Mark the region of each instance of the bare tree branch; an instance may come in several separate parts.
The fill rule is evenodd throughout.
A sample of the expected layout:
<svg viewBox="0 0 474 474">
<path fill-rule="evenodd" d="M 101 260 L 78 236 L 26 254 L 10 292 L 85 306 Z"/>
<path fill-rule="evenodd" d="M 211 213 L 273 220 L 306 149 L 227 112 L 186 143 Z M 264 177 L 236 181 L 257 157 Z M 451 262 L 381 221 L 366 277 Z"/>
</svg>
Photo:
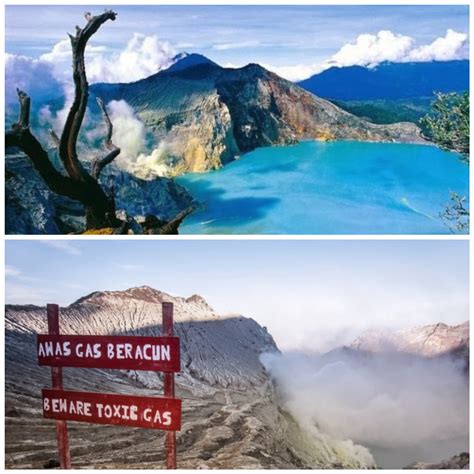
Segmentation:
<svg viewBox="0 0 474 474">
<path fill-rule="evenodd" d="M 80 181 L 88 182 L 91 178 L 81 164 L 77 155 L 77 141 L 87 106 L 89 85 L 87 81 L 84 57 L 85 48 L 89 39 L 99 28 L 104 23 L 109 20 L 115 20 L 116 16 L 115 12 L 109 10 L 98 16 L 92 16 L 90 13 L 85 15 L 88 21 L 86 25 L 83 29 L 77 27 L 75 36 L 69 35 L 73 53 L 73 77 L 75 89 L 75 96 L 64 127 L 60 142 L 59 152 L 60 158 L 69 176 L 74 179 Z"/>
<path fill-rule="evenodd" d="M 114 160 L 120 153 L 120 148 L 113 144 L 112 139 L 113 130 L 113 126 L 104 103 L 101 98 L 97 97 L 97 102 L 103 114 L 107 127 L 107 134 L 105 140 L 105 145 L 110 151 L 106 156 L 100 159 L 99 158 L 95 158 L 92 163 L 92 168 L 91 173 L 93 178 L 98 179 L 103 168 Z"/>
<path fill-rule="evenodd" d="M 69 197 L 78 200 L 83 200 L 85 196 L 81 186 L 79 186 L 69 178 L 61 174 L 52 164 L 47 153 L 37 139 L 31 132 L 29 126 L 30 104 L 30 97 L 23 91 L 17 89 L 20 111 L 18 122 L 12 125 L 12 129 L 5 134 L 5 147 L 16 147 L 23 151 L 30 159 L 34 167 L 52 191 Z"/>
<path fill-rule="evenodd" d="M 17 92 L 20 105 L 20 110 L 19 117 L 18 121 L 16 125 L 18 127 L 29 128 L 30 104 L 30 99 L 28 95 L 24 92 L 17 88 Z"/>
<path fill-rule="evenodd" d="M 147 229 L 147 234 L 171 235 L 178 235 L 178 229 L 180 225 L 184 218 L 194 211 L 194 207 L 190 205 L 190 207 L 186 209 L 180 213 L 173 219 L 165 224 L 159 227 Z"/>
<path fill-rule="evenodd" d="M 83 166 L 77 157 L 77 141 L 87 107 L 89 91 L 86 75 L 84 55 L 87 42 L 104 22 L 116 19 L 116 13 L 110 10 L 94 17 L 89 13 L 84 14 L 88 24 L 82 29 L 76 26 L 76 34 L 70 36 L 73 55 L 73 77 L 75 90 L 74 99 L 68 114 L 60 139 L 52 129 L 49 133 L 58 149 L 60 158 L 67 176 L 58 171 L 53 165 L 48 154 L 29 129 L 30 109 L 30 97 L 24 92 L 17 89 L 20 108 L 18 121 L 5 135 L 5 147 L 18 147 L 28 156 L 33 165 L 50 189 L 55 193 L 69 197 L 82 203 L 85 209 L 87 229 L 98 229 L 106 227 L 115 227 L 120 223 L 115 214 L 114 190 L 112 185 L 112 195 L 108 196 L 98 181 L 101 171 L 119 155 L 121 149 L 112 143 L 113 126 L 103 101 L 98 98 L 98 103 L 103 115 L 107 128 L 107 132 L 104 143 L 108 152 L 104 157 L 95 159 L 92 164 L 92 169 L 90 175 Z M 168 234 L 177 232 L 179 223 L 192 211 L 191 207 L 168 223 L 158 222 L 147 229 L 148 233 Z M 126 223 L 120 227 L 119 232 L 126 232 L 128 224 Z"/>
</svg>

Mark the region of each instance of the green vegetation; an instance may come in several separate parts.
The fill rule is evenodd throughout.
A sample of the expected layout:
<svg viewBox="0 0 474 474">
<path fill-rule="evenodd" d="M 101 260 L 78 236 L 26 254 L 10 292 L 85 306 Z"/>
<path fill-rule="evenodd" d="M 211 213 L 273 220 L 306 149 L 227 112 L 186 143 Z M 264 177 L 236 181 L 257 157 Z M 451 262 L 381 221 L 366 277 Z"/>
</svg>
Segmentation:
<svg viewBox="0 0 474 474">
<path fill-rule="evenodd" d="M 443 149 L 455 151 L 459 153 L 463 161 L 469 162 L 469 94 L 467 91 L 460 94 L 456 93 L 436 94 L 436 98 L 432 103 L 432 111 L 423 118 L 422 122 L 428 132 L 428 136 L 438 145 Z"/>
<path fill-rule="evenodd" d="M 432 97 L 419 97 L 421 98 L 402 99 L 358 100 L 346 101 L 338 100 L 333 101 L 336 105 L 353 114 L 377 124 L 388 124 L 409 121 L 421 126 L 420 121 L 430 110 L 430 106 L 433 99 Z"/>
<path fill-rule="evenodd" d="M 427 130 L 430 138 L 443 149 L 455 151 L 460 154 L 460 159 L 467 164 L 469 164 L 469 95 L 467 91 L 460 94 L 454 93 L 443 94 L 441 93 L 436 94 L 436 98 L 432 104 L 432 111 L 423 118 L 422 122 Z M 452 191 L 451 196 L 451 203 L 449 203 L 440 215 L 443 220 L 447 223 L 452 232 L 464 232 L 469 231 L 469 219 L 470 215 L 469 210 L 466 206 L 467 198 Z"/>
</svg>

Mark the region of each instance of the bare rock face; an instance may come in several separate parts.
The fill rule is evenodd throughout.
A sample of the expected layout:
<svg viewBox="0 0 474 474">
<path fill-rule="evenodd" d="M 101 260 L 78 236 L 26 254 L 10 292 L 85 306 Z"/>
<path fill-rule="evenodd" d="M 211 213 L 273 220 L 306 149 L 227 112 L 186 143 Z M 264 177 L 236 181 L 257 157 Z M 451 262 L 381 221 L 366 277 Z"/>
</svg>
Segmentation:
<svg viewBox="0 0 474 474">
<path fill-rule="evenodd" d="M 331 140 L 340 139 L 398 142 L 423 142 L 418 127 L 410 123 L 401 123 L 389 125 L 375 125 L 344 111 L 335 105 L 312 94 L 256 64 L 252 64 L 238 69 L 223 68 L 207 60 L 180 67 L 181 60 L 167 70 L 131 84 L 94 84 L 90 92 L 107 100 L 124 100 L 131 105 L 148 130 L 163 147 L 162 162 L 169 168 L 169 175 L 174 176 L 189 172 L 203 172 L 219 168 L 244 153 L 263 146 L 292 144 L 301 139 Z"/>
<path fill-rule="evenodd" d="M 441 461 L 437 463 L 432 463 L 418 462 L 406 467 L 406 469 L 469 469 L 469 453 L 464 452 L 449 459 Z"/>
<path fill-rule="evenodd" d="M 317 447 L 288 414 L 279 409 L 271 380 L 259 360 L 260 353 L 278 351 L 270 334 L 253 320 L 239 315 L 220 317 L 199 294 L 186 298 L 176 297 L 146 286 L 120 291 L 100 291 L 86 296 L 60 311 L 60 331 L 65 334 L 126 334 L 156 336 L 161 334 L 161 302 L 173 302 L 175 310 L 175 331 L 181 340 L 182 370 L 176 377 L 177 396 L 183 400 L 182 430 L 177 435 L 178 468 L 288 468 L 333 467 L 334 463 L 321 463 Z M 5 320 L 6 327 L 5 376 L 6 406 L 6 465 L 10 468 L 37 468 L 57 466 L 54 421 L 42 419 L 40 394 L 41 388 L 51 386 L 50 369 L 36 365 L 35 334 L 46 332 L 46 310 L 35 306 L 7 306 Z M 102 468 L 155 468 L 163 466 L 165 457 L 163 432 L 114 426 L 106 426 L 68 422 L 73 467 Z M 153 396 L 162 393 L 162 379 L 160 373 L 64 368 L 64 387 L 75 390 L 133 394 Z M 345 459 L 344 463 L 356 467 L 358 462 Z"/>
<path fill-rule="evenodd" d="M 6 234 L 62 234 L 83 232 L 85 228 L 85 219 L 83 206 L 78 202 L 63 196 L 57 195 L 50 190 L 36 171 L 27 157 L 21 154 L 8 155 L 6 160 L 5 203 Z M 113 185 L 117 212 L 132 216 L 140 216 L 153 215 L 164 221 L 170 221 L 194 204 L 194 200 L 184 188 L 170 179 L 163 177 L 156 177 L 150 180 L 143 180 L 127 172 L 119 170 L 112 164 L 103 173 L 102 181 L 106 188 Z"/>
<path fill-rule="evenodd" d="M 433 357 L 445 355 L 468 355 L 469 349 L 469 321 L 456 326 L 451 326 L 441 323 L 396 331 L 392 332 L 388 331 L 369 331 L 357 338 L 349 347 L 352 349 L 368 352 L 400 352 L 427 357 Z"/>
<path fill-rule="evenodd" d="M 85 227 L 84 211 L 80 203 L 72 201 L 71 199 L 54 194 L 47 186 L 24 155 L 14 155 L 7 158 L 5 162 L 6 173 L 5 186 L 5 229 L 7 234 L 57 234 L 78 231 Z"/>
<path fill-rule="evenodd" d="M 201 381 L 203 390 L 211 390 L 212 386 L 241 388 L 245 389 L 258 387 L 266 381 L 266 375 L 259 359 L 260 353 L 277 350 L 272 337 L 253 320 L 239 316 L 220 317 L 201 297 L 182 298 L 172 296 L 146 286 L 122 291 L 96 292 L 80 299 L 68 307 L 61 310 L 61 331 L 67 334 L 122 334 L 156 336 L 161 335 L 161 302 L 166 301 L 174 303 L 175 319 L 175 332 L 181 339 L 182 362 L 183 368 L 180 378 L 197 387 L 197 380 Z M 7 332 L 14 326 L 14 333 L 39 333 L 46 332 L 46 321 L 44 308 L 26 309 L 7 307 Z M 139 372 L 132 375 L 150 386 L 161 384 L 157 373 Z"/>
</svg>

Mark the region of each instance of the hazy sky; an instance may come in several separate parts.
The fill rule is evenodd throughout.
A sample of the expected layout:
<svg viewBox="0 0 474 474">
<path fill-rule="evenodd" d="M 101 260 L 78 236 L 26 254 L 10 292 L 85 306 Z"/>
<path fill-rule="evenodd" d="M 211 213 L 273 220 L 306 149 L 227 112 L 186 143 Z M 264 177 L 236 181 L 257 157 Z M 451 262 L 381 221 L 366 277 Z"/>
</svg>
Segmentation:
<svg viewBox="0 0 474 474">
<path fill-rule="evenodd" d="M 400 328 L 439 322 L 454 324 L 468 320 L 468 243 L 464 241 L 257 241 L 249 240 L 167 241 L 161 240 L 69 241 L 6 241 L 6 303 L 33 304 L 57 303 L 66 306 L 81 296 L 97 290 L 121 290 L 134 286 L 147 285 L 178 296 L 202 295 L 217 311 L 241 313 L 267 326 L 281 348 L 323 349 L 351 340 L 362 331 L 372 327 Z"/>
<path fill-rule="evenodd" d="M 222 65 L 241 66 L 253 61 L 277 70 L 290 79 L 316 71 L 321 63 L 333 57 L 344 45 L 355 42 L 361 34 L 370 34 L 371 38 L 359 42 L 355 51 L 337 59 L 344 64 L 350 61 L 366 61 L 368 43 L 373 46 L 371 52 L 380 50 L 374 58 L 377 62 L 384 60 L 404 60 L 410 57 L 411 50 L 430 45 L 440 37 L 446 40 L 420 52 L 424 58 L 453 59 L 460 56 L 467 57 L 467 38 L 447 34 L 448 29 L 463 35 L 468 33 L 468 6 L 278 6 L 132 6 L 118 5 L 115 9 L 118 13 L 117 20 L 103 28 L 93 37 L 92 45 L 98 48 L 105 58 L 125 50 L 134 34 L 138 33 L 148 38 L 155 37 L 174 52 L 183 51 L 202 53 Z M 66 31 L 73 32 L 75 24 L 84 25 L 83 12 L 88 10 L 94 13 L 103 12 L 104 6 L 6 6 L 6 52 L 36 58 L 49 53 L 57 43 L 66 38 Z M 380 31 L 389 31 L 395 36 L 382 38 L 377 36 Z M 150 56 L 141 59 L 150 61 Z"/>
</svg>

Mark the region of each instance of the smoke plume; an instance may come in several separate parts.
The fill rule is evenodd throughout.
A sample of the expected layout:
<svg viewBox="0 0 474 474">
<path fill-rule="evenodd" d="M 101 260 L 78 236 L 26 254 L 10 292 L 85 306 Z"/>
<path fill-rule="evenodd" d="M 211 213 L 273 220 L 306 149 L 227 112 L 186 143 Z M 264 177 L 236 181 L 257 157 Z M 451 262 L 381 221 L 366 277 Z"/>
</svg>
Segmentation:
<svg viewBox="0 0 474 474">
<path fill-rule="evenodd" d="M 402 468 L 416 461 L 438 461 L 467 449 L 469 426 L 468 404 L 469 394 L 467 377 L 457 361 L 446 358 L 428 359 L 399 353 L 370 355 L 343 348 L 324 355 L 290 353 L 286 354 L 262 354 L 262 362 L 273 377 L 283 406 L 297 420 L 299 424 L 315 437 L 325 434 L 338 442 L 350 440 L 369 448 L 377 463 L 383 467 Z M 440 446 L 447 451 L 442 453 Z"/>
</svg>

